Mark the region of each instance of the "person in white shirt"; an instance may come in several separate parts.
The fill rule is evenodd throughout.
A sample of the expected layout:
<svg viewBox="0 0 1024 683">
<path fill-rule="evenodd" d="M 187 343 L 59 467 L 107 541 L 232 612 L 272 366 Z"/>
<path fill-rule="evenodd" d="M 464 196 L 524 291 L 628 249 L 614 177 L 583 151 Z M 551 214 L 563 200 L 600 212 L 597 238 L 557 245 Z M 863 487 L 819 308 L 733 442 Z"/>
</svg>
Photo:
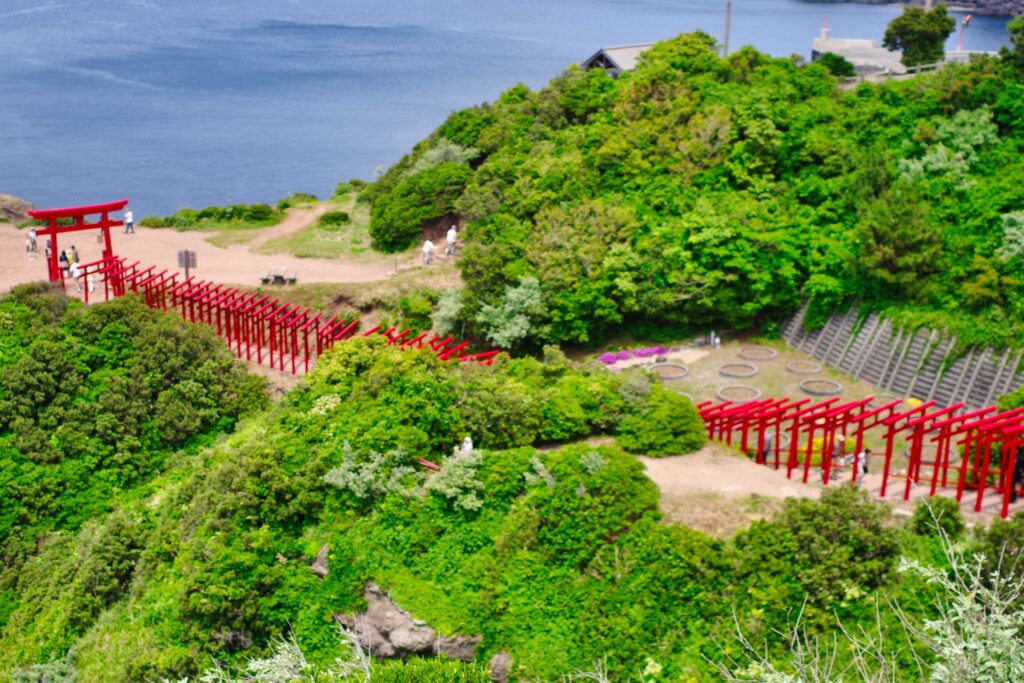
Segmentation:
<svg viewBox="0 0 1024 683">
<path fill-rule="evenodd" d="M 455 253 L 456 245 L 458 237 L 457 227 L 453 224 L 446 233 L 446 241 L 445 256 L 453 256 Z"/>
<path fill-rule="evenodd" d="M 75 281 L 77 290 L 80 291 L 82 290 L 82 283 L 81 279 L 83 274 L 81 266 L 78 261 L 74 261 L 70 268 L 70 274 Z"/>
<path fill-rule="evenodd" d="M 124 214 L 124 221 L 125 225 L 124 234 L 135 234 L 133 215 L 132 210 L 127 210 Z"/>
<path fill-rule="evenodd" d="M 424 243 L 422 250 L 423 252 L 423 265 L 427 266 L 431 264 L 433 260 L 433 255 L 435 250 L 435 246 L 431 240 L 427 239 Z"/>
</svg>

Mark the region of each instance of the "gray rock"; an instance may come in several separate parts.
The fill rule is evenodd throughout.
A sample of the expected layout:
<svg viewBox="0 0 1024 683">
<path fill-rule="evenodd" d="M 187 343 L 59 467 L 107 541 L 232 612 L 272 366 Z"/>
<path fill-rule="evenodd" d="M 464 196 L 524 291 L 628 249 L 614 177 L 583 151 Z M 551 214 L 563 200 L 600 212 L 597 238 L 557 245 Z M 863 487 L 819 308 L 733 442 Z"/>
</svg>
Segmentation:
<svg viewBox="0 0 1024 683">
<path fill-rule="evenodd" d="M 321 579 L 325 578 L 329 575 L 328 562 L 328 552 L 329 548 L 328 544 L 324 544 L 319 550 L 317 556 L 311 566 L 311 571 Z"/>
<path fill-rule="evenodd" d="M 436 637 L 436 633 L 431 627 L 414 625 L 403 625 L 393 630 L 389 635 L 389 639 L 396 649 L 411 654 L 433 654 Z"/>
<path fill-rule="evenodd" d="M 438 654 L 444 654 L 453 659 L 470 662 L 474 660 L 477 647 L 482 640 L 482 636 L 468 636 L 457 635 L 450 637 L 441 636 L 436 640 L 436 650 Z"/>
<path fill-rule="evenodd" d="M 490 660 L 488 666 L 490 680 L 496 683 L 507 683 L 510 671 L 513 661 L 510 654 L 503 651 L 498 651 Z"/>
<path fill-rule="evenodd" d="M 354 633 L 360 644 L 374 655 L 381 658 L 405 657 L 411 654 L 426 656 L 442 653 L 454 659 L 473 661 L 477 647 L 483 637 L 477 636 L 466 636 L 455 634 L 450 637 L 440 635 L 428 625 L 421 621 L 413 619 L 408 613 L 400 609 L 388 595 L 372 582 L 365 587 L 364 594 L 368 609 L 358 614 L 336 614 L 335 619 Z M 326 555 L 325 545 L 320 554 Z"/>
</svg>

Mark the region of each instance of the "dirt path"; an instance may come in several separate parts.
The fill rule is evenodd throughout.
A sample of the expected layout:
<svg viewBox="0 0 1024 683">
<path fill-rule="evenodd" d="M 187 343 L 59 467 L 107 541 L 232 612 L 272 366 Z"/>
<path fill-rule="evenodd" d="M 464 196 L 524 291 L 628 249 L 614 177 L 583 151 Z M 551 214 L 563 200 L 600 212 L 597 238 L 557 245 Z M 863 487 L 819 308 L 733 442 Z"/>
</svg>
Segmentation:
<svg viewBox="0 0 1024 683">
<path fill-rule="evenodd" d="M 198 268 L 194 272 L 197 277 L 224 284 L 254 286 L 259 285 L 261 276 L 273 267 L 286 267 L 296 273 L 300 283 L 326 282 L 361 283 L 385 279 L 394 268 L 394 262 L 362 262 L 351 257 L 334 260 L 300 258 L 286 254 L 263 255 L 251 253 L 249 243 L 221 248 L 206 242 L 211 233 L 194 231 L 180 232 L 168 229 L 138 228 L 137 235 L 112 234 L 114 252 L 146 266 L 155 265 L 160 270 L 177 271 L 177 251 L 192 250 L 197 253 Z M 0 223 L 0 251 L 4 256 L 4 267 L 0 269 L 0 291 L 6 291 L 16 284 L 48 279 L 43 256 L 43 243 L 40 239 L 38 258 L 28 260 L 25 250 L 25 233 L 9 223 Z M 95 233 L 89 231 L 63 236 L 58 245 L 61 249 L 75 245 L 83 262 L 95 261 L 100 257 L 102 248 Z M 300 229 L 320 207 L 316 207 L 290 219 L 285 229 Z M 411 267 L 416 261 L 403 257 L 401 268 Z M 280 225 L 271 229 L 282 229 Z"/>
<path fill-rule="evenodd" d="M 250 248 L 257 247 L 271 240 L 300 230 L 310 225 L 330 209 L 331 205 L 326 202 L 323 202 L 311 207 L 294 207 L 287 210 L 285 219 L 276 225 L 260 231 L 258 235 L 247 243 Z"/>
</svg>

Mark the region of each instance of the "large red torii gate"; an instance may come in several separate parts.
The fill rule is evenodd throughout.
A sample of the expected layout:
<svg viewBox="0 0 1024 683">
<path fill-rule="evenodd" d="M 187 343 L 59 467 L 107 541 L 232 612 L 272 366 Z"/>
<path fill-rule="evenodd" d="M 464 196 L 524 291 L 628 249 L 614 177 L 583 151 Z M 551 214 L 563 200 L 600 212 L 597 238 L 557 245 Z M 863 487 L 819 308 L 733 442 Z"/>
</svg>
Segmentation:
<svg viewBox="0 0 1024 683">
<path fill-rule="evenodd" d="M 63 274 L 58 265 L 58 255 L 60 250 L 57 235 L 87 230 L 102 230 L 104 242 L 103 259 L 113 258 L 113 249 L 110 236 L 110 228 L 124 226 L 123 221 L 110 219 L 110 213 L 122 210 L 128 203 L 128 198 L 112 202 L 84 206 L 49 209 L 31 210 L 27 213 L 34 219 L 48 222 L 47 227 L 38 229 L 36 234 L 51 238 L 50 256 L 47 260 L 49 281 L 64 283 Z M 100 220 L 86 224 L 85 216 L 100 215 Z M 72 219 L 72 225 L 58 225 L 60 219 Z"/>
</svg>

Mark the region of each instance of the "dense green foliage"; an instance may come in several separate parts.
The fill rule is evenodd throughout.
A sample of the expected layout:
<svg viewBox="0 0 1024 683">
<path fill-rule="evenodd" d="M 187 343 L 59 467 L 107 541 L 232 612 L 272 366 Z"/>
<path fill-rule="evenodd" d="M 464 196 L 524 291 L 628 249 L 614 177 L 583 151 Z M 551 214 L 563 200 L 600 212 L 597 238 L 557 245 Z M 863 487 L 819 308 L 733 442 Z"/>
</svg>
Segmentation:
<svg viewBox="0 0 1024 683">
<path fill-rule="evenodd" d="M 66 645 L 89 625 L 101 610 L 123 595 L 150 525 L 142 518 L 111 512 L 127 491 L 140 492 L 180 457 L 175 451 L 194 452 L 214 435 L 232 427 L 241 414 L 266 405 L 261 381 L 245 373 L 211 331 L 193 328 L 173 316 L 154 312 L 132 297 L 87 309 L 42 284 L 18 287 L 0 301 L 0 541 L 0 633 L 17 633 L 30 650 L 46 642 Z M 36 599 L 37 577 L 31 569 L 44 554 L 61 559 L 46 568 L 65 577 L 66 605 L 47 630 L 37 630 L 39 615 L 54 607 Z M 91 521 L 108 515 L 99 527 Z"/>
<path fill-rule="evenodd" d="M 902 63 L 907 66 L 912 66 L 942 62 L 945 58 L 945 42 L 955 28 L 955 20 L 947 14 L 946 4 L 940 4 L 928 10 L 918 7 L 905 7 L 902 14 L 891 22 L 887 28 L 883 38 L 883 45 L 890 50 L 902 50 Z"/>
<path fill-rule="evenodd" d="M 456 191 L 455 209 L 468 227 L 460 267 L 464 281 L 457 323 L 482 338 L 511 340 L 510 348 L 534 348 L 546 343 L 595 343 L 628 327 L 647 337 L 674 336 L 697 329 L 740 329 L 777 322 L 809 298 L 812 325 L 852 299 L 901 315 L 903 324 L 949 327 L 964 344 L 1018 344 L 1024 330 L 1024 246 L 1024 231 L 1015 215 L 1024 208 L 1024 125 L 1024 93 L 1019 46 L 1003 54 L 902 81 L 843 88 L 826 66 L 771 58 L 748 48 L 720 60 L 709 36 L 684 35 L 648 50 L 637 69 L 612 81 L 604 72 L 569 70 L 537 93 L 516 85 L 496 102 L 458 112 L 364 192 L 378 216 L 402 206 L 419 207 L 431 171 L 412 173 L 428 152 L 439 145 L 457 145 L 480 152 L 470 163 L 449 162 L 459 181 L 445 184 L 444 209 Z M 440 212 L 433 209 L 394 222 L 410 235 Z M 539 299 L 523 308 L 523 279 L 536 280 Z"/>
<path fill-rule="evenodd" d="M 612 442 L 593 445 L 581 440 L 554 450 L 537 450 L 536 443 L 618 433 L 626 445 L 638 435 L 627 426 L 638 415 L 655 435 L 634 448 L 699 446 L 700 438 L 686 432 L 690 416 L 660 434 L 662 411 L 688 415 L 685 399 L 662 391 L 642 374 L 617 374 L 572 365 L 553 351 L 546 361 L 503 359 L 492 367 L 447 366 L 428 353 L 401 352 L 373 338 L 337 346 L 302 384 L 265 415 L 250 420 L 228 439 L 187 459 L 71 534 L 61 534 L 28 558 L 18 580 L 26 601 L 10 603 L 0 644 L 0 670 L 37 664 L 53 668 L 73 666 L 86 681 L 143 680 L 196 675 L 216 661 L 229 669 L 266 654 L 276 638 L 292 633 L 311 664 L 330 668 L 340 649 L 332 614 L 359 610 L 366 581 L 385 586 L 400 605 L 445 634 L 482 635 L 478 663 L 502 649 L 512 653 L 515 679 L 554 680 L 604 658 L 620 678 L 643 669 L 660 671 L 655 681 L 714 680 L 712 663 L 732 653 L 736 623 L 755 639 L 789 625 L 803 603 L 803 624 L 813 632 L 828 632 L 838 616 L 849 624 L 875 624 L 875 590 L 899 602 L 911 614 L 920 613 L 929 587 L 893 573 L 899 553 L 934 561 L 934 538 L 898 533 L 864 493 L 848 486 L 826 491 L 821 500 L 788 501 L 779 519 L 760 522 L 725 543 L 659 521 L 658 493 L 638 462 Z M 472 668 L 413 662 L 438 680 L 476 680 Z M 323 544 L 328 544 L 329 575 L 321 581 L 309 566 Z M 467 433 L 483 450 L 448 455 Z M 421 456 L 442 465 L 432 474 L 414 463 Z M 775 642 L 770 656 L 785 662 L 785 646 Z M 882 623 L 901 639 L 890 614 Z M 92 617 L 77 623 L 86 603 Z M 394 664 L 378 670 L 400 676 Z"/>
</svg>

